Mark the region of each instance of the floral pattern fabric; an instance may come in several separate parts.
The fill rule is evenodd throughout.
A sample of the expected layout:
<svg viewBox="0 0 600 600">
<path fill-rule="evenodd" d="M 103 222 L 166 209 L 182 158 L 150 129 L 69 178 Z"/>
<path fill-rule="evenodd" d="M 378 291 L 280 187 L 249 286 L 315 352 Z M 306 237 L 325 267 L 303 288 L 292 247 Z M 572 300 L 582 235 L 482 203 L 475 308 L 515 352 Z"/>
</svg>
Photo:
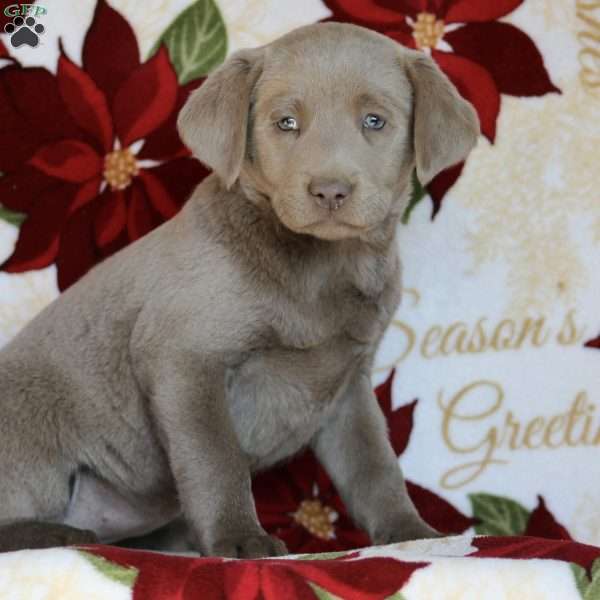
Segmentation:
<svg viewBox="0 0 600 600">
<path fill-rule="evenodd" d="M 413 542 L 372 548 L 334 555 L 307 555 L 258 560 L 228 560 L 167 555 L 102 546 L 22 552 L 0 555 L 0 577 L 6 597 L 17 598 L 36 597 L 78 600 L 83 597 L 98 600 L 264 600 L 408 600 L 482 598 L 489 600 L 507 600 L 514 598 L 545 600 L 596 600 L 599 596 L 600 549 L 567 541 L 550 541 L 532 537 L 522 538 L 473 537 L 468 535 L 429 541 Z"/>
<path fill-rule="evenodd" d="M 585 83 L 583 58 L 594 21 L 585 2 L 575 10 L 531 0 L 307 0 L 301 4 L 290 0 L 148 0 L 81 0 L 77 6 L 48 2 L 44 36 L 39 48 L 13 48 L 8 34 L 0 35 L 0 344 L 7 340 L 48 302 L 83 276 L 91 267 L 174 216 L 207 172 L 180 142 L 175 127 L 176 115 L 190 92 L 236 47 L 263 44 L 295 27 L 318 21 L 343 21 L 371 28 L 410 48 L 429 54 L 479 113 L 483 134 L 468 161 L 443 172 L 424 189 L 417 183 L 398 238 L 405 268 L 406 295 L 378 354 L 375 374 L 379 401 L 413 501 L 424 518 L 444 534 L 472 533 L 600 542 L 597 477 L 588 476 L 598 464 L 594 439 L 600 319 L 597 315 L 600 215 L 597 140 L 600 135 L 600 106 L 596 88 Z M 331 480 L 312 453 L 308 452 L 255 478 L 253 486 L 260 521 L 268 531 L 282 538 L 294 553 L 344 552 L 369 545 L 368 536 L 353 524 Z M 301 598 L 311 593 L 301 564 L 280 577 L 276 587 L 258 566 L 233 568 L 218 562 L 214 568 L 228 583 L 227 594 L 241 582 L 258 597 L 293 589 Z M 448 407 L 478 386 L 483 389 L 471 416 L 448 421 Z M 457 486 L 444 480 L 444 473 L 481 463 L 481 476 Z M 457 442 L 459 430 L 466 422 L 477 426 Z M 205 562 L 197 564 L 199 580 L 210 579 Z M 497 393 L 496 413 L 490 409 L 490 392 Z M 453 387 L 463 389 L 463 396 L 450 394 Z M 0 14 L 0 31 L 9 18 Z M 566 393 L 576 399 L 565 405 Z"/>
<path fill-rule="evenodd" d="M 188 94 L 200 81 L 181 87 L 164 46 L 144 63 L 140 62 L 137 42 L 129 24 L 104 2 L 100 0 L 83 46 L 83 66 L 76 65 L 61 49 L 56 76 L 44 70 L 11 65 L 0 71 L 0 102 L 3 122 L 15 124 L 11 128 L 0 132 L 0 170 L 6 172 L 0 181 L 0 195 L 4 207 L 26 215 L 13 254 L 1 265 L 5 271 L 14 273 L 44 268 L 56 262 L 59 288 L 66 289 L 99 261 L 140 237 L 174 215 L 207 172 L 198 162 L 190 158 L 175 130 L 175 119 Z M 38 101 L 40 94 L 46 99 L 40 107 Z M 24 106 L 32 111 L 23 113 Z"/>
</svg>

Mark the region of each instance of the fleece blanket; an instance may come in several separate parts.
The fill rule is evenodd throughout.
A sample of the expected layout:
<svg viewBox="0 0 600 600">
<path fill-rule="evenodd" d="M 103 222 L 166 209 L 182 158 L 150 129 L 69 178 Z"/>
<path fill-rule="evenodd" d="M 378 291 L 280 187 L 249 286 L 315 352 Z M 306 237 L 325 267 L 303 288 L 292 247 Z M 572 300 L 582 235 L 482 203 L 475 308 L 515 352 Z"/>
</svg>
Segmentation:
<svg viewBox="0 0 600 600">
<path fill-rule="evenodd" d="M 381 346 L 374 373 L 378 396 L 413 499 L 423 516 L 442 532 L 572 538 L 600 545 L 600 421 L 598 416 L 600 355 L 600 7 L 596 0 L 302 0 L 47 0 L 28 5 L 4 0 L 0 5 L 0 345 L 7 342 L 26 322 L 97 263 L 173 216 L 207 171 L 191 158 L 175 132 L 175 117 L 190 91 L 201 84 L 207 74 L 237 48 L 261 45 L 298 26 L 327 19 L 351 22 L 379 31 L 400 43 L 430 54 L 479 114 L 483 134 L 469 159 L 437 177 L 425 190 L 415 178 L 412 201 L 398 233 L 404 268 L 404 300 Z M 266 529 L 284 539 L 292 552 L 342 551 L 367 545 L 367 536 L 353 525 L 327 474 L 308 452 L 288 464 L 257 477 L 253 484 L 259 516 Z M 95 572 L 95 563 L 71 549 L 59 555 Z M 45 560 L 46 553 L 5 557 L 16 565 Z M 245 567 L 229 562 L 223 570 L 242 573 Z M 464 562 L 456 558 L 448 569 L 450 575 Z M 578 575 L 580 585 L 594 575 L 593 571 Z M 570 566 L 557 570 L 568 578 Z M 109 560 L 122 560 L 105 549 Z M 534 570 L 547 564 L 526 563 Z"/>
<path fill-rule="evenodd" d="M 206 559 L 150 553 L 103 546 L 17 552 L 0 556 L 0 599 L 78 600 L 275 600 L 470 600 L 595 600 L 600 598 L 600 549 L 568 541 L 553 541 L 530 537 L 474 537 L 466 535 L 441 540 L 414 542 L 329 554 L 292 556 L 279 559 L 249 560 Z"/>
</svg>

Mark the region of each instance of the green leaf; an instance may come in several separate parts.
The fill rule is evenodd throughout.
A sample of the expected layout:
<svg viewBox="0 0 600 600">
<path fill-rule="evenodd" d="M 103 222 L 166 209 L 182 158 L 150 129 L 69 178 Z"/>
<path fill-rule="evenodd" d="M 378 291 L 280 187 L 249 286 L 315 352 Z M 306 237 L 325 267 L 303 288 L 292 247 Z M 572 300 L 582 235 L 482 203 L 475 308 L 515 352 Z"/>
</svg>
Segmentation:
<svg viewBox="0 0 600 600">
<path fill-rule="evenodd" d="M 596 559 L 592 565 L 591 574 L 591 582 L 585 591 L 584 598 L 586 600 L 600 600 L 600 559 Z"/>
<path fill-rule="evenodd" d="M 313 590 L 318 600 L 343 600 L 324 589 L 311 582 L 307 582 Z"/>
<path fill-rule="evenodd" d="M 520 535 L 524 533 L 530 516 L 530 512 L 517 502 L 505 497 L 480 493 L 482 494 L 470 494 L 469 498 L 471 502 L 473 514 L 481 523 L 475 526 L 476 534 L 491 535 Z"/>
<path fill-rule="evenodd" d="M 197 0 L 177 17 L 161 35 L 158 42 L 152 49 L 149 56 L 153 55 L 164 42 L 168 50 L 171 61 L 178 75 L 179 84 L 184 85 L 190 81 L 206 75 L 224 60 L 227 52 L 227 34 L 225 24 L 218 8 L 214 0 Z"/>
<path fill-rule="evenodd" d="M 584 597 L 585 600 L 600 600 L 600 579 L 594 579 L 589 586 L 586 591 Z"/>
<path fill-rule="evenodd" d="M 5 208 L 0 204 L 0 219 L 18 227 L 22 224 L 26 217 L 26 215 L 16 212 L 11 211 Z M 0 178 L 5 174 L 0 171 Z"/>
<path fill-rule="evenodd" d="M 577 588 L 582 598 L 586 598 L 586 592 L 590 584 L 590 582 L 585 569 L 579 565 L 574 563 L 570 563 L 570 567 L 573 573 L 575 580 Z"/>
<path fill-rule="evenodd" d="M 11 211 L 7 209 L 0 205 L 0 219 L 18 227 L 25 221 L 26 215 L 16 212 Z"/>
<path fill-rule="evenodd" d="M 596 578 L 600 578 L 600 559 L 597 559 L 593 562 L 591 570 L 592 580 L 595 580 Z"/>
<path fill-rule="evenodd" d="M 79 553 L 107 578 L 124 585 L 129 588 L 133 588 L 134 584 L 139 572 L 138 569 L 131 567 L 124 567 L 115 563 L 113 563 L 100 556 L 84 551 L 80 550 Z"/>
<path fill-rule="evenodd" d="M 406 600 L 405 596 L 399 591 L 394 594 L 390 596 L 389 596 L 384 600 Z"/>
<path fill-rule="evenodd" d="M 334 559 L 346 556 L 351 552 L 349 551 L 337 551 L 335 552 L 320 553 L 310 554 L 305 554 L 299 555 L 293 559 L 295 560 L 325 560 Z"/>
<path fill-rule="evenodd" d="M 414 208 L 426 195 L 426 191 L 417 178 L 416 171 L 413 171 L 412 176 L 412 188 L 411 197 L 408 205 L 402 217 L 401 222 L 404 224 L 408 224 L 409 219 L 411 213 Z"/>
<path fill-rule="evenodd" d="M 591 570 L 591 580 L 586 570 L 579 565 L 571 562 L 569 565 L 574 576 L 577 588 L 583 600 L 600 600 L 600 559 L 596 559 L 593 564 Z"/>
</svg>

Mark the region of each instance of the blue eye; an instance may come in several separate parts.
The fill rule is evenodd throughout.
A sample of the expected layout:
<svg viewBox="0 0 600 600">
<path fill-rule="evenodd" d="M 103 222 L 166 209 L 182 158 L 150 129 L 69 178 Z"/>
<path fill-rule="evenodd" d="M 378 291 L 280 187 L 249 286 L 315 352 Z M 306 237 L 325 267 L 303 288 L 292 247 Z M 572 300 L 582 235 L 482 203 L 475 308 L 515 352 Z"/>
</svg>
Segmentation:
<svg viewBox="0 0 600 600">
<path fill-rule="evenodd" d="M 379 130 L 383 128 L 386 122 L 382 118 L 377 115 L 373 114 L 367 114 L 363 120 L 363 127 L 367 129 L 372 129 Z"/>
<path fill-rule="evenodd" d="M 283 131 L 295 131 L 299 129 L 297 119 L 288 116 L 281 119 L 277 122 L 278 127 Z"/>
</svg>

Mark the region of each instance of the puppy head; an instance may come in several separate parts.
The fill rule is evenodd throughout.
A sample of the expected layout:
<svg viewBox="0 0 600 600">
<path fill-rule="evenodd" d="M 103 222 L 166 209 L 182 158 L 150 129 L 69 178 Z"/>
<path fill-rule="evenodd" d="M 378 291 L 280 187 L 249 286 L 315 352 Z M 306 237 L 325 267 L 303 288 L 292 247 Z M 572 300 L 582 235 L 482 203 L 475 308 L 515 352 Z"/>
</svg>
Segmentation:
<svg viewBox="0 0 600 600">
<path fill-rule="evenodd" d="M 228 188 L 238 179 L 268 201 L 282 223 L 292 231 L 330 240 L 358 237 L 382 224 L 390 214 L 404 211 L 411 172 L 415 165 L 420 182 L 426 184 L 442 170 L 464 159 L 475 144 L 480 129 L 475 111 L 460 95 L 432 60 L 422 52 L 409 50 L 374 32 L 347 24 L 329 23 L 303 27 L 262 48 L 238 52 L 208 78 L 201 88 L 193 93 L 179 116 L 178 125 L 181 137 L 199 159 L 213 169 Z"/>
</svg>

